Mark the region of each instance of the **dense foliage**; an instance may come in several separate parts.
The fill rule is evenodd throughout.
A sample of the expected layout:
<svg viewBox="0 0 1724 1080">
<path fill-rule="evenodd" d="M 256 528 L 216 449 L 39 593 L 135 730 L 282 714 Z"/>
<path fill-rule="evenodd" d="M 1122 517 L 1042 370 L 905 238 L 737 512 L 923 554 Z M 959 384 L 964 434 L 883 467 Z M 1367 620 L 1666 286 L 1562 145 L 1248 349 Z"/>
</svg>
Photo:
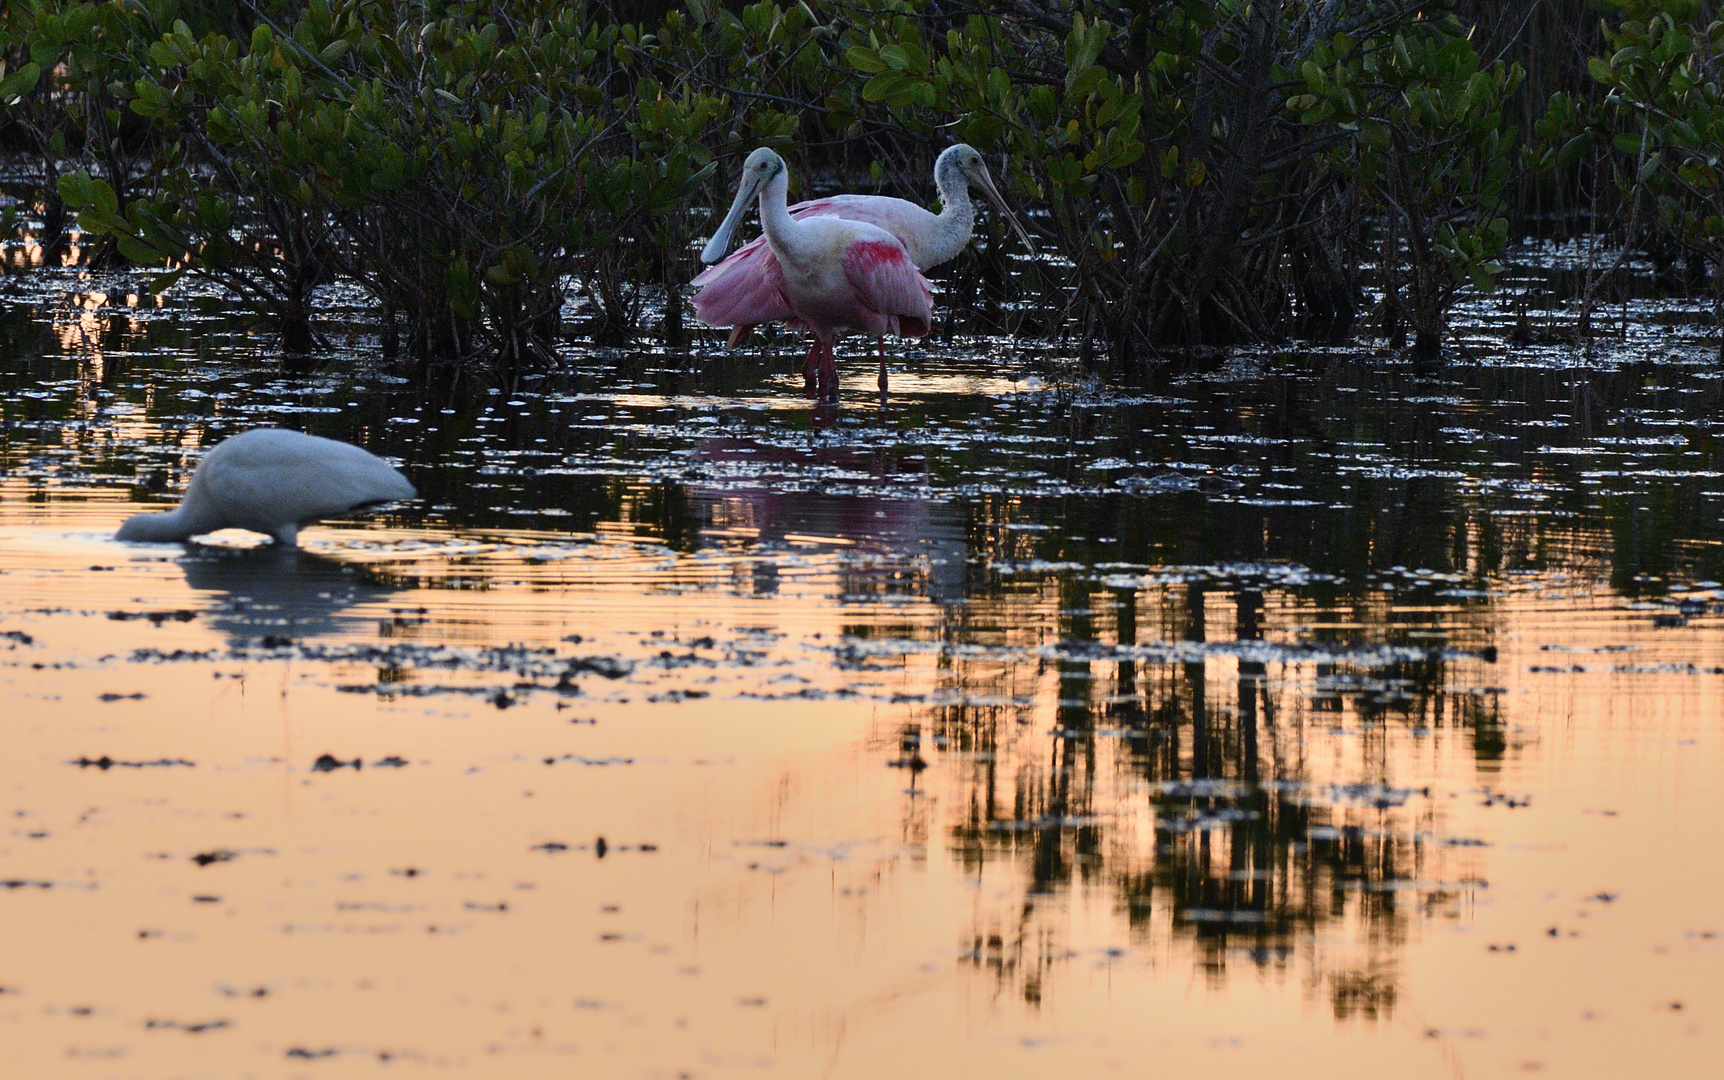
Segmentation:
<svg viewBox="0 0 1724 1080">
<path fill-rule="evenodd" d="M 337 276 L 362 285 L 386 321 L 385 351 L 507 377 L 554 361 L 568 289 L 588 299 L 579 333 L 613 344 L 653 331 L 681 348 L 692 245 L 710 221 L 692 209 L 723 205 L 739 158 L 763 143 L 791 155 L 797 187 L 881 189 L 926 198 L 931 157 L 953 139 L 970 142 L 999 162 L 1009 196 L 1031 212 L 1052 258 L 1034 262 L 1024 301 L 1004 308 L 1003 231 L 949 270 L 947 305 L 1023 333 L 1076 333 L 1126 368 L 1186 349 L 1274 339 L 1347 340 L 1371 307 L 1391 339 L 1412 328 L 1418 356 L 1436 357 L 1450 304 L 1464 290 L 1490 291 L 1512 227 L 1612 229 L 1626 248 L 1695 253 L 1705 281 L 1724 279 L 1724 114 L 1713 59 L 1724 33 L 1697 2 L 1616 0 L 1596 32 L 1577 4 L 1573 32 L 1543 54 L 1524 39 L 1539 4 L 1495 8 L 1350 0 L 1209 3 L 1205 0 L 1021 0 L 603 4 L 544 0 L 322 0 L 231 5 L 177 0 L 14 0 L 0 19 L 0 137 L 33 197 L 4 224 L 64 244 L 70 207 L 86 237 L 108 238 L 89 257 L 162 267 L 161 289 L 186 272 L 216 279 L 279 332 L 288 355 L 315 353 L 320 342 L 313 290 Z M 1534 222 L 1528 208 L 1587 208 L 1586 221 Z"/>
</svg>

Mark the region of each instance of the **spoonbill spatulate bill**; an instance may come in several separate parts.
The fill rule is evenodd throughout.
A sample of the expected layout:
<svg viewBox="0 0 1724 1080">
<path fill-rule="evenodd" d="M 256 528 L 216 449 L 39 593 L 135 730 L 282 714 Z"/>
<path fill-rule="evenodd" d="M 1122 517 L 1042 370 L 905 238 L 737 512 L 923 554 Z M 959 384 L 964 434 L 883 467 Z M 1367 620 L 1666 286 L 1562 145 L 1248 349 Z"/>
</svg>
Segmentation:
<svg viewBox="0 0 1724 1080">
<path fill-rule="evenodd" d="M 970 196 L 972 187 L 982 192 L 998 209 L 1018 236 L 1033 251 L 1033 242 L 998 190 L 980 153 L 964 143 L 949 147 L 935 160 L 934 181 L 942 208 L 938 215 L 906 200 L 886 196 L 844 194 L 797 203 L 787 210 L 797 221 L 813 217 L 834 217 L 869 223 L 889 231 L 902 242 L 917 268 L 924 271 L 956 257 L 967 245 L 974 231 L 975 207 Z M 738 287 L 774 279 L 776 257 L 763 234 L 694 279 L 694 285 Z M 753 324 L 735 323 L 728 342 L 734 347 L 753 329 Z M 882 351 L 879 389 L 886 390 L 886 369 Z M 702 302 L 696 297 L 697 315 Z"/>
<path fill-rule="evenodd" d="M 703 262 L 720 262 L 751 202 L 757 197 L 765 245 L 773 258 L 737 263 L 733 257 L 693 279 L 700 290 L 693 302 L 697 317 L 712 327 L 733 327 L 732 344 L 761 322 L 777 321 L 810 331 L 814 338 L 803 372 L 822 401 L 837 401 L 837 379 L 833 339 L 845 330 L 881 336 L 922 337 L 931 327 L 932 293 L 903 240 L 877 224 L 830 215 L 791 216 L 787 203 L 788 177 L 784 160 L 768 148 L 759 148 L 747 158 L 735 202 L 701 254 Z M 883 357 L 881 387 L 885 387 Z"/>
<path fill-rule="evenodd" d="M 239 528 L 271 535 L 283 548 L 296 545 L 298 528 L 321 519 L 347 514 L 366 506 L 416 497 L 416 488 L 395 468 L 386 461 L 353 444 L 283 429 L 257 428 L 229 438 L 209 450 L 198 463 L 180 506 L 170 512 L 137 514 L 124 521 L 115 535 L 120 541 L 177 542 L 224 528 Z"/>
</svg>

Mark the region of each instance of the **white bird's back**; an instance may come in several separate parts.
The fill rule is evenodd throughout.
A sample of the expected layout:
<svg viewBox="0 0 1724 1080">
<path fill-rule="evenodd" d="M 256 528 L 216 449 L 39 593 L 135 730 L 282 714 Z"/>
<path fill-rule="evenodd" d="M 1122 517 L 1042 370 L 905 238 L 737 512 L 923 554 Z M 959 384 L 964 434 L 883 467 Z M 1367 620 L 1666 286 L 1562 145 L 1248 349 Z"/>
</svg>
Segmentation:
<svg viewBox="0 0 1724 1080">
<path fill-rule="evenodd" d="M 414 497 L 415 488 L 391 465 L 360 447 L 348 443 L 282 429 L 256 429 L 222 442 L 208 454 L 193 476 L 192 490 L 198 489 L 237 526 L 267 533 L 284 522 L 301 523 L 348 512 L 364 505 Z"/>
<path fill-rule="evenodd" d="M 293 544 L 298 525 L 346 513 L 367 505 L 416 497 L 414 486 L 388 462 L 353 444 L 282 429 L 262 428 L 231 437 L 208 451 L 196 468 L 181 506 L 170 513 L 137 515 L 122 524 L 119 539 L 181 539 L 222 528 L 234 527 L 272 534 L 282 543 Z"/>
</svg>

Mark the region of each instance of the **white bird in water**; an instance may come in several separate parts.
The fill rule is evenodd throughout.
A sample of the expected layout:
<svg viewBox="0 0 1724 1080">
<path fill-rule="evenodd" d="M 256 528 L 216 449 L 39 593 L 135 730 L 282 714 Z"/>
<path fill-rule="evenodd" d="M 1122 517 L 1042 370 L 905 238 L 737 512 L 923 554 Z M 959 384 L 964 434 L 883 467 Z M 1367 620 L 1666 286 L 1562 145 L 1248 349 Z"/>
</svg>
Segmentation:
<svg viewBox="0 0 1724 1080">
<path fill-rule="evenodd" d="M 283 547 L 296 546 L 298 528 L 324 518 L 343 515 L 366 506 L 416 497 L 416 488 L 388 462 L 353 444 L 283 429 L 259 428 L 228 438 L 207 452 L 197 466 L 180 506 L 171 512 L 135 514 L 124 521 L 115 535 L 121 541 L 160 542 L 182 541 L 224 528 L 239 528 L 271 535 Z"/>
<path fill-rule="evenodd" d="M 874 225 L 898 238 L 918 270 L 926 270 L 956 257 L 967 245 L 973 232 L 976 211 L 969 194 L 972 184 L 993 202 L 1025 245 L 1034 250 L 1033 242 L 998 190 L 980 153 L 962 142 L 945 149 L 935 163 L 934 180 L 942 208 L 938 215 L 906 200 L 886 196 L 845 194 L 802 202 L 788 208 L 789 215 L 798 221 L 830 217 Z M 781 276 L 778 260 L 763 229 L 763 234 L 696 277 L 691 283 L 704 289 L 696 299 L 697 315 L 707 306 L 720 318 L 735 319 L 728 343 L 734 347 L 760 322 L 777 319 L 770 304 L 760 302 L 763 293 L 768 300 Z M 729 232 L 721 227 L 703 254 L 703 261 L 714 261 L 728 244 Z M 754 299 L 753 309 L 768 316 L 746 322 L 749 304 L 731 302 L 732 296 Z M 882 393 L 888 388 L 883 348 L 878 382 Z M 722 237 L 723 245 L 713 248 Z"/>
</svg>

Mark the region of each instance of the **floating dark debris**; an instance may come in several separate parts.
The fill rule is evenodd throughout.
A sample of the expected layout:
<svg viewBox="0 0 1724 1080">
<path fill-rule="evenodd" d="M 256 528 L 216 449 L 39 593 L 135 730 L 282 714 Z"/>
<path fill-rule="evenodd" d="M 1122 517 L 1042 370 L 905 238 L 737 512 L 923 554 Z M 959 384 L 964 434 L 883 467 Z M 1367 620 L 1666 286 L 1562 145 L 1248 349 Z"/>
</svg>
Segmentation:
<svg viewBox="0 0 1724 1080">
<path fill-rule="evenodd" d="M 196 1035 L 231 1027 L 231 1021 L 224 1019 L 191 1023 L 184 1023 L 179 1021 L 150 1019 L 145 1022 L 146 1030 L 177 1030 Z"/>
<path fill-rule="evenodd" d="M 349 761 L 344 761 L 326 753 L 321 755 L 316 759 L 311 767 L 313 772 L 329 772 L 348 767 L 358 770 L 363 768 L 363 760 L 357 757 Z"/>
<path fill-rule="evenodd" d="M 1503 806 L 1510 809 L 1524 808 L 1530 806 L 1532 799 L 1531 795 L 1514 795 L 1498 793 L 1486 792 L 1484 800 L 1480 805 L 1484 807 Z"/>
<path fill-rule="evenodd" d="M 201 868 L 214 863 L 232 861 L 238 857 L 238 853 L 227 849 L 217 849 L 197 854 L 191 857 L 191 861 Z"/>
<path fill-rule="evenodd" d="M 691 689 L 675 689 L 665 693 L 648 695 L 647 700 L 653 703 L 679 703 L 684 701 L 705 699 L 710 696 L 710 691 Z"/>
<path fill-rule="evenodd" d="M 108 619 L 115 621 L 146 620 L 157 626 L 170 622 L 189 622 L 197 617 L 196 612 L 184 609 L 169 611 L 135 612 L 119 611 L 110 611 L 106 613 Z"/>
<path fill-rule="evenodd" d="M 636 763 L 634 758 L 614 756 L 603 758 L 589 758 L 577 754 L 569 753 L 558 756 L 550 756 L 543 759 L 544 765 L 553 765 L 559 762 L 571 762 L 589 766 L 630 765 Z"/>
<path fill-rule="evenodd" d="M 618 658 L 603 656 L 574 657 L 565 661 L 565 673 L 571 676 L 576 674 L 591 673 L 609 680 L 616 680 L 627 676 L 633 672 L 633 664 Z"/>
<path fill-rule="evenodd" d="M 220 658 L 221 654 L 216 650 L 193 650 L 177 649 L 170 651 L 164 651 L 146 648 L 132 650 L 131 659 L 133 663 L 164 662 L 207 661 Z"/>
<path fill-rule="evenodd" d="M 115 768 L 195 767 L 195 762 L 177 758 L 165 758 L 141 761 L 134 761 L 115 759 L 105 755 L 95 759 L 81 757 L 67 763 L 82 768 L 93 767 L 104 771 Z"/>
</svg>

